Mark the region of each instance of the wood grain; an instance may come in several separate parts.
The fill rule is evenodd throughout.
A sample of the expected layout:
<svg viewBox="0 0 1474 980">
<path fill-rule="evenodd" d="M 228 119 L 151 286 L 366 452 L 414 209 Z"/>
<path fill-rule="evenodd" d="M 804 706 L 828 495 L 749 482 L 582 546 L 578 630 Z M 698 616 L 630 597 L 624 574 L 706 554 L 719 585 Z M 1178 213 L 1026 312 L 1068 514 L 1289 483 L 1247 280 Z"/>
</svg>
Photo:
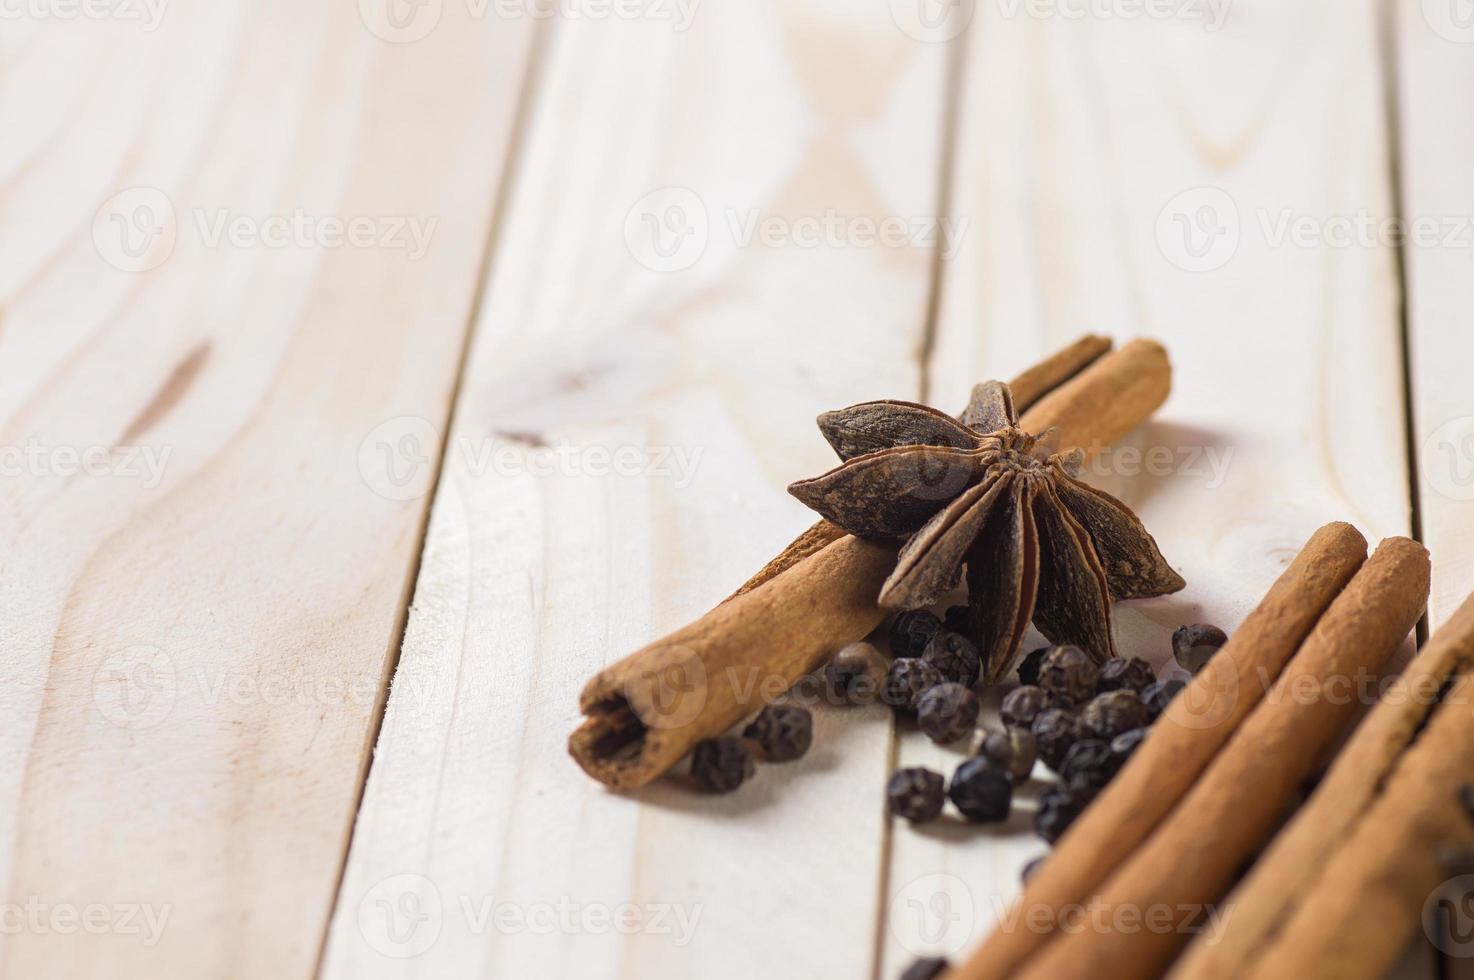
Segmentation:
<svg viewBox="0 0 1474 980">
<path fill-rule="evenodd" d="M 943 273 L 930 399 L 947 405 L 964 395 L 977 376 L 1015 370 L 1084 330 L 1159 338 L 1172 354 L 1174 393 L 1154 421 L 1086 467 L 1087 480 L 1129 502 L 1189 584 L 1180 595 L 1118 606 L 1116 635 L 1123 654 L 1170 666 L 1170 632 L 1181 624 L 1205 621 L 1233 629 L 1317 526 L 1331 520 L 1350 520 L 1371 539 L 1409 531 L 1395 258 L 1391 248 L 1298 247 L 1266 237 L 1259 214 L 1325 217 L 1391 207 L 1388 136 L 1380 124 L 1383 89 L 1372 2 L 1285 4 L 1240 0 L 1216 32 L 1188 20 L 1009 17 L 1004 5 L 979 5 L 971 28 L 952 206 L 974 229 Z M 1004 827 L 894 828 L 880 977 L 895 976 L 915 955 L 966 952 L 982 939 L 1018 893 L 1020 869 L 1049 848 L 1029 831 L 1038 787 L 1028 786 Z M 1198 208 L 1226 200 L 1239 215 L 1236 249 L 1212 269 L 1181 248 L 1175 212 L 1194 219 Z M 952 772 L 962 755 L 902 732 L 898 762 Z M 1168 455 L 1149 468 L 1151 448 Z"/>
<path fill-rule="evenodd" d="M 1422 536 L 1436 559 L 1428 626 L 1434 631 L 1449 619 L 1474 589 L 1474 410 L 1463 366 L 1474 360 L 1474 285 L 1467 266 L 1474 243 L 1474 187 L 1467 176 L 1474 163 L 1474 131 L 1467 112 L 1474 107 L 1474 35 L 1447 16 L 1457 5 L 1392 3 L 1397 81 L 1398 154 L 1406 275 L 1406 310 L 1412 398 L 1411 448 L 1416 454 Z"/>
<path fill-rule="evenodd" d="M 813 519 L 783 488 L 833 465 L 813 420 L 819 412 L 869 398 L 916 396 L 932 259 L 924 245 L 866 246 L 851 238 L 809 246 L 786 237 L 819 218 L 924 219 L 937 208 L 944 48 L 917 42 L 893 25 L 884 6 L 768 1 L 702 6 L 687 32 L 656 23 L 556 22 L 506 229 L 487 289 L 402 654 L 356 832 L 324 969 L 325 976 L 865 976 L 871 969 L 890 720 L 884 708 L 845 711 L 816 706 L 815 748 L 801 762 L 766 767 L 733 797 L 702 797 L 672 777 L 627 797 L 586 778 L 565 752 L 585 678 L 718 603 Z M 379 909 L 433 909 L 423 932 L 385 933 Z M 589 449 L 634 452 L 633 473 L 599 473 Z M 502 447 L 507 465 L 479 470 L 459 447 Z M 814 943 L 815 922 L 847 929 L 850 941 Z M 554 915 L 561 904 L 573 917 L 537 931 L 518 920 Z M 561 446 L 577 462 L 565 470 L 539 468 Z M 751 219 L 777 219 L 769 236 L 745 238 Z"/>
<path fill-rule="evenodd" d="M 468 24 L 464 10 L 447 5 L 438 31 L 415 44 L 387 44 L 369 31 L 354 4 L 308 5 L 272 1 L 229 10 L 170 6 L 152 30 L 119 18 L 7 19 L 0 101 L 7 123 L 0 168 L 0 447 L 38 447 L 38 455 L 0 482 L 0 575 L 4 596 L 0 811 L 6 908 L 41 909 L 21 930 L 6 928 L 0 970 L 7 976 L 310 977 L 318 958 L 418 550 L 436 460 L 434 441 L 400 442 L 444 423 L 460 361 L 531 35 L 527 25 Z M 72 451 L 94 460 L 93 473 L 70 473 Z M 415 449 L 388 469 L 381 447 Z M 427 236 L 416 245 L 405 238 L 412 220 Z"/>
</svg>

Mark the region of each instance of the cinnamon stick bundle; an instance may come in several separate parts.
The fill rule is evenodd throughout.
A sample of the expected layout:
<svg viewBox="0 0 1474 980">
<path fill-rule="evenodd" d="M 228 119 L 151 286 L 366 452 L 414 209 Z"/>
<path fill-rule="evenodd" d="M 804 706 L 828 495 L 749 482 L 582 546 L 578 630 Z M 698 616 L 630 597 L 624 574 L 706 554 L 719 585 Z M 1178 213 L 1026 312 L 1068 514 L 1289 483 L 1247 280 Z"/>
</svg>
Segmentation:
<svg viewBox="0 0 1474 980">
<path fill-rule="evenodd" d="M 1444 860 L 1453 851 L 1467 855 L 1474 846 L 1474 821 L 1459 790 L 1474 781 L 1474 673 L 1462 672 L 1426 726 L 1394 768 L 1376 800 L 1330 858 L 1316 882 L 1301 896 L 1297 908 L 1245 975 L 1260 980 L 1275 977 L 1331 976 L 1349 979 L 1383 977 L 1416 932 L 1426 910 L 1432 912 L 1428 926 L 1438 926 L 1441 907 L 1445 923 L 1461 930 L 1450 938 L 1461 945 L 1467 942 L 1467 888 L 1442 896 L 1435 891 L 1447 880 L 1471 872 L 1468 864 L 1449 867 Z M 1469 601 L 1439 634 L 1440 641 L 1467 649 L 1472 641 Z M 1454 902 L 1464 911 L 1447 911 Z"/>
<path fill-rule="evenodd" d="M 1084 912 L 1092 927 L 1061 934 L 1028 963 L 1019 975 L 1028 980 L 1088 980 L 1105 975 L 1117 980 L 1158 977 L 1204 920 L 1209 907 L 1225 895 L 1240 867 L 1266 843 L 1319 754 L 1342 733 L 1356 711 L 1355 678 L 1377 675 L 1420 618 L 1428 593 L 1430 570 L 1427 550 L 1407 538 L 1385 540 L 1332 604 L 1268 694 L 1159 828 L 1104 884 Z M 1326 975 L 1324 963 L 1317 961 L 1312 975 Z M 1326 926 L 1339 936 L 1344 919 Z M 1276 960 L 1275 975 L 1283 975 L 1284 960 Z M 1383 824 L 1376 833 L 1391 834 Z"/>
<path fill-rule="evenodd" d="M 1348 743 L 1308 802 L 1281 832 L 1225 902 L 1233 911 L 1224 930 L 1217 936 L 1199 935 L 1174 967 L 1173 980 L 1232 980 L 1245 975 L 1269 947 L 1307 892 L 1315 886 L 1331 857 L 1360 823 L 1383 788 L 1383 782 L 1434 709 L 1446 684 L 1474 665 L 1474 600 L 1471 596 L 1394 681 Z M 1388 832 L 1379 825 L 1377 834 Z"/>
<path fill-rule="evenodd" d="M 957 980 L 1004 980 L 1054 937 L 1062 911 L 1080 906 L 1154 830 L 1192 786 L 1250 711 L 1366 559 L 1367 545 L 1362 535 L 1348 523 L 1331 523 L 1316 532 L 1229 641 L 1177 697 L 1123 769 L 1058 842 L 1050 858 L 1030 877 L 1015 908 L 970 959 L 948 976 Z"/>
<path fill-rule="evenodd" d="M 896 546 L 858 540 L 820 522 L 799 538 L 732 597 L 694 623 L 600 671 L 583 689 L 579 703 L 585 719 L 570 737 L 568 750 L 589 775 L 618 790 L 641 787 L 670 769 L 702 739 L 719 735 L 818 667 L 839 647 L 868 635 L 884 618 L 876 599 L 896 560 Z M 1057 425 L 1064 446 L 1077 445 L 1089 451 L 1117 438 L 1146 419 L 1165 400 L 1170 388 L 1170 368 L 1164 348 L 1153 342 L 1137 339 L 1108 354 L 1109 340 L 1088 336 L 1029 370 L 1016 381 L 1030 398 L 1022 422 L 1035 432 Z"/>
</svg>

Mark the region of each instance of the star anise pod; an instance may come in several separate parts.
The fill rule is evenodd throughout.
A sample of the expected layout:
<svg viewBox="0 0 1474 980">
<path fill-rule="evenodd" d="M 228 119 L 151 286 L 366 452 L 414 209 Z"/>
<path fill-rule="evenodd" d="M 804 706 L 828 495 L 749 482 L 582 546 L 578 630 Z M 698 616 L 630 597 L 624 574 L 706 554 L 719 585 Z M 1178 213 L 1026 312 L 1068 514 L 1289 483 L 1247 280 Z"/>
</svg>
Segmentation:
<svg viewBox="0 0 1474 980">
<path fill-rule="evenodd" d="M 1050 642 L 1080 646 L 1099 662 L 1115 656 L 1111 627 L 1111 601 L 1162 595 L 1185 587 L 1182 578 L 1168 566 L 1151 535 L 1126 505 L 1078 481 L 1084 451 L 1057 452 L 1055 429 L 1036 436 L 1020 430 L 1008 386 L 996 381 L 978 385 L 960 421 L 927 406 L 901 401 L 869 402 L 819 416 L 819 427 L 843 462 L 836 470 L 789 487 L 795 497 L 849 533 L 872 539 L 907 540 L 878 600 L 886 608 L 905 610 L 931 605 L 956 585 L 966 567 L 973 638 L 986 660 L 988 680 L 998 680 L 1014 667 L 1026 627 L 1031 620 Z"/>
</svg>

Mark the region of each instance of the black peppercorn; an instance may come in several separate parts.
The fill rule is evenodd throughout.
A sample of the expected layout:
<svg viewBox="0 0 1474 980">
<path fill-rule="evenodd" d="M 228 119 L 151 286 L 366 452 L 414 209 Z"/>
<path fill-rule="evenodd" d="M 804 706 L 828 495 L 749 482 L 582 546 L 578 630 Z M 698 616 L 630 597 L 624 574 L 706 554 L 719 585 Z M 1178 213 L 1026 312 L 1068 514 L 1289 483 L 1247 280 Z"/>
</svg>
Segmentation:
<svg viewBox="0 0 1474 980">
<path fill-rule="evenodd" d="M 944 631 L 938 633 L 927 646 L 923 654 L 923 659 L 935 666 L 947 680 L 971 688 L 978 682 L 981 669 L 981 662 L 977 648 L 971 641 L 957 633 Z"/>
<path fill-rule="evenodd" d="M 1086 653 L 1077 647 L 1069 646 L 1060 646 L 1052 649 L 1043 660 L 1039 673 L 1039 686 L 1054 695 L 1066 704 L 1077 705 L 1087 702 L 1095 693 L 1099 671 Z"/>
<path fill-rule="evenodd" d="M 1009 774 L 1017 786 L 1029 779 L 1037 757 L 1037 743 L 1031 732 L 1022 728 L 1009 726 L 1001 731 L 982 731 L 974 754 L 986 759 Z"/>
<path fill-rule="evenodd" d="M 1093 699 L 1081 712 L 1079 721 L 1082 733 L 1086 736 L 1107 741 L 1129 730 L 1147 725 L 1150 720 L 1147 708 L 1135 692 L 1125 689 L 1108 692 Z"/>
<path fill-rule="evenodd" d="M 1086 805 L 1107 785 L 1117 770 L 1115 757 L 1108 742 L 1094 738 L 1086 738 L 1078 741 L 1071 747 L 1060 767 L 1061 782 L 1076 801 Z"/>
<path fill-rule="evenodd" d="M 1039 714 L 1047 709 L 1060 706 L 1058 701 L 1041 688 L 1034 686 L 1024 686 L 1015 689 L 1005 696 L 1000 707 L 1000 714 L 1005 724 L 1013 727 L 1030 728 Z"/>
<path fill-rule="evenodd" d="M 802 757 L 808 750 L 812 741 L 812 716 L 808 709 L 797 705 L 785 704 L 770 704 L 764 708 L 742 733 L 744 738 L 756 744 L 765 761 L 775 763 L 792 761 Z"/>
<path fill-rule="evenodd" d="M 940 815 L 944 804 L 944 780 L 941 774 L 923 768 L 917 767 L 897 770 L 890 778 L 887 788 L 888 809 L 891 814 L 914 823 L 928 822 Z"/>
<path fill-rule="evenodd" d="M 934 666 L 918 658 L 898 658 L 892 662 L 882 687 L 881 697 L 884 702 L 899 710 L 915 711 L 921 693 L 944 682 L 944 678 Z"/>
<path fill-rule="evenodd" d="M 744 740 L 733 737 L 721 737 L 701 741 L 696 746 L 693 753 L 691 773 L 696 783 L 707 792 L 722 794 L 732 792 L 755 773 L 755 763 L 751 752 Z"/>
<path fill-rule="evenodd" d="M 1017 675 L 1021 684 L 1028 686 L 1037 686 L 1039 679 L 1039 673 L 1044 659 L 1050 651 L 1051 647 L 1041 647 L 1031 652 L 1024 657 L 1017 668 Z"/>
<path fill-rule="evenodd" d="M 1150 664 L 1140 658 L 1118 659 L 1108 660 L 1100 669 L 1096 690 L 1097 694 L 1124 689 L 1133 691 L 1139 694 L 1156 679 Z"/>
<path fill-rule="evenodd" d="M 968 636 L 973 633 L 972 615 L 970 607 L 966 605 L 958 605 L 947 608 L 943 617 L 943 625 L 945 629 Z"/>
<path fill-rule="evenodd" d="M 1147 710 L 1149 720 L 1153 722 L 1164 712 L 1170 703 L 1186 686 L 1181 680 L 1172 679 L 1153 682 L 1142 694 L 1142 701 Z"/>
<path fill-rule="evenodd" d="M 1149 733 L 1150 728 L 1141 727 L 1124 733 L 1115 737 L 1110 744 L 1111 753 L 1116 758 L 1116 766 L 1118 770 L 1126 762 Z"/>
<path fill-rule="evenodd" d="M 977 695 L 967 687 L 953 682 L 945 682 L 925 690 L 917 701 L 918 725 L 925 734 L 938 744 L 945 744 L 966 736 L 975 726 L 981 705 Z"/>
<path fill-rule="evenodd" d="M 984 758 L 973 758 L 962 763 L 953 775 L 948 794 L 953 803 L 968 820 L 975 822 L 1000 822 L 1008 818 L 1012 797 L 1012 782 L 1006 773 Z"/>
<path fill-rule="evenodd" d="M 923 609 L 899 613 L 893 619 L 889 632 L 890 644 L 894 657 L 920 657 L 926 646 L 942 628 L 941 621 L 929 611 Z"/>
<path fill-rule="evenodd" d="M 828 692 L 834 701 L 842 704 L 867 705 L 876 703 L 890 663 L 871 643 L 857 642 L 842 648 L 825 668 L 825 679 Z"/>
<path fill-rule="evenodd" d="M 1035 816 L 1035 830 L 1038 835 L 1050 844 L 1054 844 L 1068 829 L 1080 812 L 1080 806 L 1071 796 L 1069 792 L 1061 787 L 1053 786 L 1041 794 Z"/>
<path fill-rule="evenodd" d="M 948 970 L 949 965 L 947 960 L 939 958 L 921 958 L 914 961 L 901 975 L 900 980 L 935 980 Z"/>
<path fill-rule="evenodd" d="M 1215 626 L 1204 624 L 1198 624 L 1182 627 L 1173 633 L 1172 642 L 1174 657 L 1182 668 L 1196 674 L 1220 648 L 1227 643 L 1228 638 L 1224 631 Z"/>
<path fill-rule="evenodd" d="M 1079 736 L 1077 721 L 1073 714 L 1063 709 L 1051 708 L 1040 713 L 1035 719 L 1031 731 L 1036 740 L 1040 759 L 1050 768 L 1057 772 L 1067 753 Z"/>
</svg>

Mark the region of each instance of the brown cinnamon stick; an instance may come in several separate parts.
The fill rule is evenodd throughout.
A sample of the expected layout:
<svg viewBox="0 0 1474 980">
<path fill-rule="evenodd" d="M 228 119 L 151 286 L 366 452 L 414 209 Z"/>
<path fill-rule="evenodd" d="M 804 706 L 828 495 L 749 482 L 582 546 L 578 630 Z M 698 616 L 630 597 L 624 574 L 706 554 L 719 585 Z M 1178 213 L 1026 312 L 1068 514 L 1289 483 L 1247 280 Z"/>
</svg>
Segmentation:
<svg viewBox="0 0 1474 980">
<path fill-rule="evenodd" d="M 1317 531 L 1225 646 L 1175 699 L 1129 762 L 1058 843 L 1052 855 L 1027 882 L 1020 901 L 972 957 L 949 975 L 949 980 L 1002 980 L 1015 972 L 1053 937 L 1062 910 L 1080 906 L 1160 823 L 1186 793 L 1251 710 L 1330 605 L 1366 560 L 1366 541 L 1351 524 L 1332 523 Z"/>
<path fill-rule="evenodd" d="M 1384 781 L 1437 704 L 1446 683 L 1474 665 L 1474 600 L 1471 596 L 1389 687 L 1338 757 L 1310 799 L 1258 860 L 1250 874 L 1233 890 L 1225 904 L 1233 911 L 1221 935 L 1199 935 L 1173 968 L 1173 980 L 1234 980 L 1247 974 L 1322 875 L 1329 860 L 1366 815 L 1368 809 L 1382 791 Z"/>
<path fill-rule="evenodd" d="M 1092 980 L 1103 975 L 1118 980 L 1159 977 L 1193 933 L 1205 925 L 1209 907 L 1223 897 L 1240 867 L 1265 844 L 1321 751 L 1343 732 L 1359 706 L 1352 694 L 1357 677 L 1376 676 L 1418 621 L 1427 599 L 1430 570 L 1426 549 L 1407 538 L 1385 540 L 1332 604 L 1268 694 L 1160 826 L 1103 885 L 1083 913 L 1091 927 L 1063 932 L 1026 964 L 1019 976 L 1028 980 Z"/>
<path fill-rule="evenodd" d="M 1347 979 L 1383 977 L 1417 931 L 1425 911 L 1431 912 L 1429 926 L 1447 925 L 1459 930 L 1452 937 L 1462 951 L 1468 941 L 1467 881 L 1446 896 L 1435 893 L 1443 882 L 1471 872 L 1468 864 L 1450 866 L 1445 860 L 1451 852 L 1469 853 L 1474 846 L 1474 823 L 1459 796 L 1460 788 L 1474 781 L 1474 674 L 1461 674 L 1425 727 L 1394 768 L 1377 798 L 1347 838 L 1343 838 L 1316 881 L 1301 897 L 1290 918 L 1244 976 L 1257 978 L 1328 976 Z M 1466 648 L 1472 641 L 1469 602 L 1439 634 L 1439 639 Z"/>
<path fill-rule="evenodd" d="M 837 649 L 870 633 L 885 615 L 875 601 L 895 562 L 896 548 L 843 535 L 833 538 L 821 523 L 802 536 L 735 595 L 691 625 L 636 652 L 594 676 L 579 697 L 584 721 L 570 737 L 569 751 L 588 774 L 616 789 L 644 786 L 671 768 L 701 740 L 723 732 L 820 665 Z M 1101 357 L 1102 338 L 1085 338 L 1025 374 L 1025 385 L 1045 397 L 1022 421 L 1037 432 L 1056 425 L 1080 444 L 1096 446 L 1144 420 L 1161 404 L 1170 388 L 1170 368 L 1164 348 L 1154 342 L 1137 340 Z"/>
</svg>

